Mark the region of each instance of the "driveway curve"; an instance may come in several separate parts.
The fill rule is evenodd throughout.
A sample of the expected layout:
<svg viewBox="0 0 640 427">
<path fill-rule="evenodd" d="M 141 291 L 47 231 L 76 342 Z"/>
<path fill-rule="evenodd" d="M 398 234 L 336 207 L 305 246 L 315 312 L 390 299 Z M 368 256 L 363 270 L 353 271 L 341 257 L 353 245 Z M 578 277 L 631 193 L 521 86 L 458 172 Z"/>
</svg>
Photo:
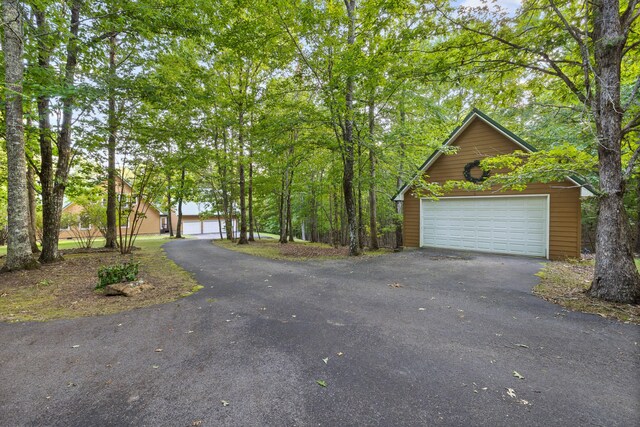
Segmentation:
<svg viewBox="0 0 640 427">
<path fill-rule="evenodd" d="M 0 324 L 0 425 L 110 426 L 223 426 L 379 425 L 384 426 L 460 425 L 581 425 L 634 426 L 640 424 L 640 328 L 584 314 L 571 313 L 531 295 L 541 260 L 516 257 L 416 250 L 376 257 L 330 261 L 288 262 L 263 259 L 221 249 L 204 240 L 185 240 L 166 243 L 166 253 L 205 286 L 199 293 L 172 303 L 109 316 L 39 323 Z"/>
</svg>

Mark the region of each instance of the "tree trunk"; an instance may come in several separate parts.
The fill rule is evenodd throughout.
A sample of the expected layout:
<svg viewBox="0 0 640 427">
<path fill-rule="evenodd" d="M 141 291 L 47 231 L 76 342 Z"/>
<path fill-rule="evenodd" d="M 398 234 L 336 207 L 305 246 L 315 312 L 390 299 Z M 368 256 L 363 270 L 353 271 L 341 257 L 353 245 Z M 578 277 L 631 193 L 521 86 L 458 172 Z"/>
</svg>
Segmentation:
<svg viewBox="0 0 640 427">
<path fill-rule="evenodd" d="M 254 234 L 254 227 L 253 204 L 253 175 L 252 150 L 250 147 L 250 151 L 249 174 L 248 197 L 248 222 L 249 232 L 248 241 L 252 242 L 255 241 Z"/>
<path fill-rule="evenodd" d="M 227 133 L 226 129 L 223 129 L 222 136 L 222 151 L 224 155 L 223 159 L 220 158 L 220 151 L 216 149 L 216 157 L 219 175 L 220 177 L 220 185 L 222 196 L 222 207 L 224 216 L 226 236 L 227 240 L 233 240 L 235 236 L 234 235 L 232 211 L 233 207 L 230 201 L 230 196 L 227 181 L 227 152 L 228 148 L 227 143 Z"/>
<path fill-rule="evenodd" d="M 40 252 L 37 243 L 36 209 L 37 205 L 35 186 L 35 176 L 33 167 L 27 164 L 27 184 L 28 192 L 29 214 L 29 236 L 32 254 L 36 254 Z"/>
<path fill-rule="evenodd" d="M 287 236 L 286 205 L 286 184 L 288 177 L 288 173 L 286 172 L 282 174 L 280 197 L 279 206 L 279 243 L 283 244 L 287 242 Z"/>
<path fill-rule="evenodd" d="M 109 36 L 109 76 L 108 99 L 108 134 L 107 147 L 108 151 L 107 204 L 106 210 L 107 218 L 107 227 L 105 239 L 105 248 L 117 248 L 116 196 L 116 135 L 117 129 L 115 89 L 114 87 L 116 74 L 116 34 L 114 33 Z"/>
<path fill-rule="evenodd" d="M 70 33 L 67 45 L 67 54 L 64 72 L 64 86 L 68 93 L 62 97 L 62 122 L 60 131 L 57 137 L 57 161 L 53 185 L 49 185 L 45 193 L 44 184 L 42 193 L 43 205 L 43 234 L 42 251 L 40 257 L 41 262 L 54 262 L 60 259 L 58 251 L 58 240 L 63 201 L 69 172 L 71 157 L 71 126 L 73 118 L 73 106 L 75 101 L 74 86 L 76 68 L 77 64 L 79 19 L 82 0 L 74 0 L 71 8 Z M 45 159 L 44 153 L 41 153 L 43 167 L 46 162 L 53 164 L 52 157 Z M 47 155 L 52 156 L 50 150 Z M 46 140 L 50 143 L 50 138 Z"/>
<path fill-rule="evenodd" d="M 244 121 L 244 111 L 241 105 L 238 117 L 238 132 L 239 154 L 239 187 L 240 209 L 240 234 L 238 244 L 248 244 L 247 233 L 247 215 L 245 191 L 246 189 L 245 180 L 244 157 L 243 135 Z"/>
<path fill-rule="evenodd" d="M 599 177 L 601 193 L 596 234 L 596 251 L 594 279 L 589 290 L 590 296 L 610 301 L 632 303 L 640 301 L 640 276 L 634 262 L 630 236 L 629 224 L 623 202 L 625 183 L 622 170 L 621 151 L 622 131 L 622 110 L 620 102 L 620 69 L 625 39 L 621 26 L 618 1 L 602 0 L 594 2 L 594 51 L 596 82 L 596 93 L 593 110 L 595 118 L 598 140 Z"/>
<path fill-rule="evenodd" d="M 310 241 L 314 243 L 319 242 L 318 229 L 318 209 L 317 192 L 315 186 L 315 177 L 312 181 L 311 193 L 310 210 Z"/>
<path fill-rule="evenodd" d="M 180 191 L 178 198 L 178 214 L 176 231 L 175 236 L 177 238 L 182 238 L 182 206 L 183 202 L 184 184 L 186 171 L 186 167 L 183 165 L 181 168 Z"/>
<path fill-rule="evenodd" d="M 167 223 L 169 231 L 169 236 L 174 237 L 173 223 L 172 218 L 172 208 L 171 185 L 171 174 L 167 172 Z"/>
<path fill-rule="evenodd" d="M 376 161 L 374 147 L 375 115 L 375 106 L 373 96 L 371 96 L 368 108 L 369 134 L 369 181 L 369 214 L 370 236 L 370 250 L 378 250 L 379 248 L 377 225 L 377 204 L 375 180 L 376 176 Z"/>
<path fill-rule="evenodd" d="M 400 111 L 400 121 L 402 132 L 400 138 L 400 163 L 396 180 L 396 189 L 399 190 L 403 185 L 403 181 L 405 150 L 404 138 L 405 132 L 406 114 L 404 101 L 405 99 L 405 92 L 403 88 L 399 109 Z M 403 250 L 403 202 L 400 201 L 395 202 L 396 214 L 394 222 L 395 222 L 395 242 L 394 251 L 398 252 Z"/>
<path fill-rule="evenodd" d="M 357 219 L 358 227 L 358 239 L 360 251 L 364 248 L 365 236 L 365 228 L 363 218 L 364 216 L 362 198 L 362 147 L 361 140 L 362 139 L 358 138 L 358 172 L 357 191 L 358 221 Z"/>
<path fill-rule="evenodd" d="M 22 18 L 19 1 L 15 0 L 3 0 L 4 41 L 3 45 L 5 72 L 5 99 L 6 141 L 8 184 L 8 244 L 4 270 L 17 270 L 36 267 L 37 263 L 32 256 L 31 247 L 29 239 L 29 207 L 27 191 L 27 177 L 24 136 L 23 117 L 22 88 L 24 71 L 23 66 L 23 47 Z"/>
<path fill-rule="evenodd" d="M 287 192 L 287 216 L 286 214 L 287 219 L 287 223 L 288 241 L 290 242 L 294 242 L 294 234 L 292 224 L 292 217 L 291 194 L 291 185 L 293 177 L 293 170 L 290 175 L 288 191 Z"/>
<path fill-rule="evenodd" d="M 50 100 L 47 94 L 42 93 L 37 96 L 37 102 L 39 133 L 39 140 L 41 163 L 39 178 L 40 178 L 42 201 L 42 211 L 43 221 L 42 238 L 43 252 L 46 239 L 47 245 L 51 245 L 51 231 L 46 235 L 46 229 L 50 227 L 50 218 L 56 215 L 54 200 L 53 196 L 54 178 L 52 138 L 52 132 L 50 122 Z M 40 37 L 38 47 L 38 65 L 45 75 L 50 67 L 50 53 L 49 46 Z M 34 7 L 38 32 L 41 34 L 47 34 L 49 30 L 44 10 Z M 59 236 L 59 230 L 56 230 L 56 243 Z"/>
<path fill-rule="evenodd" d="M 350 74 L 346 78 L 345 99 L 345 115 L 343 140 L 344 144 L 343 163 L 344 168 L 343 175 L 343 189 L 348 231 L 349 255 L 354 256 L 360 255 L 360 249 L 358 239 L 357 223 L 353 184 L 354 174 L 354 150 L 353 127 L 353 109 L 354 77 Z M 351 46 L 355 44 L 355 0 L 345 0 L 345 4 L 347 8 L 347 13 L 349 18 L 347 44 Z"/>
<path fill-rule="evenodd" d="M 635 249 L 636 253 L 640 253 L 640 175 L 636 180 L 636 217 L 635 242 Z"/>
</svg>

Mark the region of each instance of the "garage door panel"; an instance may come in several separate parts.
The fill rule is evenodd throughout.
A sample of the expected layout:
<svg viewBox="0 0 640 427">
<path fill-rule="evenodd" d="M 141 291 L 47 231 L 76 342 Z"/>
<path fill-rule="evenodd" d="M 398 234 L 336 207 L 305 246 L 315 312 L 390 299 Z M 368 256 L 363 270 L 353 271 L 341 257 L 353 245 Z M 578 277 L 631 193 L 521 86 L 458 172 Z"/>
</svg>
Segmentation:
<svg viewBox="0 0 640 427">
<path fill-rule="evenodd" d="M 547 196 L 539 197 L 496 197 L 464 198 L 432 200 L 422 200 L 422 216 L 421 221 L 422 245 L 427 246 L 504 253 L 539 256 L 546 256 L 548 222 Z"/>
<path fill-rule="evenodd" d="M 201 234 L 201 228 L 200 221 L 184 221 L 183 224 L 183 234 L 189 234 L 187 235 L 197 234 Z"/>
<path fill-rule="evenodd" d="M 217 220 L 206 220 L 203 223 L 204 234 L 219 233 L 220 231 L 220 226 L 224 234 L 225 230 L 225 224 L 223 221 L 220 225 Z"/>
</svg>

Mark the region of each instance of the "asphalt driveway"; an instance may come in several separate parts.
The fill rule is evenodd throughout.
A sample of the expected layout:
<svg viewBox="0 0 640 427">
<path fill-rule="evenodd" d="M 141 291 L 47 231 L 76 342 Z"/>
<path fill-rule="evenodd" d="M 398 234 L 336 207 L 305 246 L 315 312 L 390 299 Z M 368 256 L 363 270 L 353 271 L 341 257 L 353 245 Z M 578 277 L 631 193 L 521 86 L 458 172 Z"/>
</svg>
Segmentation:
<svg viewBox="0 0 640 427">
<path fill-rule="evenodd" d="M 173 241 L 165 246 L 169 256 L 192 273 L 206 289 L 177 302 L 110 316 L 43 323 L 0 324 L 0 426 L 43 425 L 76 426 L 171 426 L 418 425 L 579 425 L 634 426 L 640 424 L 640 327 L 608 321 L 597 316 L 569 313 L 530 294 L 541 261 L 525 258 L 414 251 L 369 258 L 301 263 L 265 260 L 224 250 L 204 240 Z"/>
</svg>

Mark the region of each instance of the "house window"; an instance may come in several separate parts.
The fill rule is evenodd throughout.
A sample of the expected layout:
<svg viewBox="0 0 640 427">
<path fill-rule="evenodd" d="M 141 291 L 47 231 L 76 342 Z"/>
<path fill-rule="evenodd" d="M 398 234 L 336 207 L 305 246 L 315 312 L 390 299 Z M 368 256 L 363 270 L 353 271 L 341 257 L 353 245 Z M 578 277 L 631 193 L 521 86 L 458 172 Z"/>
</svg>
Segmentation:
<svg viewBox="0 0 640 427">
<path fill-rule="evenodd" d="M 79 223 L 78 224 L 78 229 L 81 230 L 90 230 L 92 226 L 91 225 L 91 224 L 86 225 L 81 222 Z"/>
<path fill-rule="evenodd" d="M 118 206 L 119 206 L 121 210 L 127 211 L 128 210 L 132 210 L 132 204 L 129 195 L 125 194 L 118 194 Z"/>
</svg>

